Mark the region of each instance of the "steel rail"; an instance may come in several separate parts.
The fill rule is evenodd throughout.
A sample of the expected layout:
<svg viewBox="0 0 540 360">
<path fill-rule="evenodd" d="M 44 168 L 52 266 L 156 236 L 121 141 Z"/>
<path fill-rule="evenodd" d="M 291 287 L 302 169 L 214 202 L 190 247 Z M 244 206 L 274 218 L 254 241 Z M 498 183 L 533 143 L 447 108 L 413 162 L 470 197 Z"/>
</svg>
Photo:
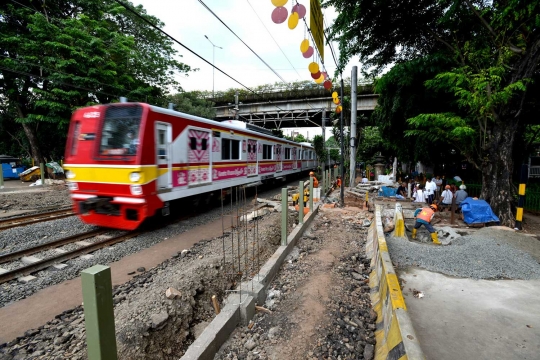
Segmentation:
<svg viewBox="0 0 540 360">
<path fill-rule="evenodd" d="M 49 250 L 55 248 L 78 241 L 82 240 L 102 234 L 107 232 L 107 230 L 102 229 L 98 229 L 83 233 L 45 243 L 29 248 L 20 250 L 2 255 L 0 255 L 0 264 L 2 264 L 22 257 L 26 255 L 34 254 L 45 250 Z"/>
<path fill-rule="evenodd" d="M 137 236 L 145 232 L 143 231 L 135 231 L 97 242 L 90 245 L 61 254 L 50 258 L 44 259 L 35 263 L 0 274 L 0 284 L 22 276 L 28 275 L 48 267 L 53 264 L 68 260 L 77 256 L 95 251 L 100 249 L 126 240 Z"/>
<path fill-rule="evenodd" d="M 75 215 L 72 209 L 63 209 L 50 212 L 27 215 L 16 217 L 0 220 L 0 230 L 3 230 L 19 226 L 23 226 L 35 223 L 58 219 L 66 217 Z"/>
</svg>

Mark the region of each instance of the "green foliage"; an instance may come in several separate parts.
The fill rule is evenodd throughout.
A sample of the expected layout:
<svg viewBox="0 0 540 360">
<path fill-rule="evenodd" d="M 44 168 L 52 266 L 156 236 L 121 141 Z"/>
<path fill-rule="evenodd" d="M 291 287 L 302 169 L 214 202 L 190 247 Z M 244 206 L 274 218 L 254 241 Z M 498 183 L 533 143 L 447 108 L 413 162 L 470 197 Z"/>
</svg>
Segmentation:
<svg viewBox="0 0 540 360">
<path fill-rule="evenodd" d="M 325 143 L 322 135 L 315 135 L 313 139 L 313 144 L 319 163 L 326 160 L 327 159 L 327 155 L 328 153 L 325 147 Z"/>
<path fill-rule="evenodd" d="M 209 119 L 213 119 L 216 115 L 216 111 L 213 107 L 214 104 L 210 101 L 206 100 L 202 97 L 200 92 L 180 92 L 173 95 L 167 96 L 167 103 L 173 103 L 175 107 L 175 110 L 186 113 L 192 115 L 198 116 Z"/>
<path fill-rule="evenodd" d="M 153 103 L 162 103 L 169 89 L 178 89 L 179 85 L 174 76 L 174 71 L 184 73 L 190 70 L 188 66 L 177 61 L 171 40 L 113 1 L 79 0 L 65 2 L 54 0 L 35 7 L 33 1 L 22 1 L 0 4 L 0 82 L 2 97 L 2 121 L 19 123 L 14 128 L 24 128 L 32 155 L 37 161 L 41 161 L 42 149 L 63 146 L 67 127 L 72 111 L 78 107 L 116 101 L 122 95 L 131 100 Z M 159 20 L 150 16 L 139 6 L 138 11 L 154 25 L 164 26 Z M 53 133 L 54 144 L 48 144 L 44 136 L 35 136 L 38 130 L 46 134 Z"/>
</svg>

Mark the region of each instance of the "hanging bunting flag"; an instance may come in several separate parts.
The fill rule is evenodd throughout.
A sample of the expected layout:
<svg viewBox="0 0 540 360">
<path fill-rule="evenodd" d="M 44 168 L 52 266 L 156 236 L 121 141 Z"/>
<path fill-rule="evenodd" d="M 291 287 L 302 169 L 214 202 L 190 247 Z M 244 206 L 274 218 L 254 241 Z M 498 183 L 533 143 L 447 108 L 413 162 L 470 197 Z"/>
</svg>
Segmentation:
<svg viewBox="0 0 540 360">
<path fill-rule="evenodd" d="M 306 9 L 304 5 L 298 4 L 294 6 L 293 5 L 292 12 L 298 13 L 299 19 L 301 19 L 305 17 L 306 13 Z"/>
<path fill-rule="evenodd" d="M 310 58 L 313 54 L 314 50 L 312 46 L 309 46 L 307 51 L 303 53 L 303 57 L 306 58 Z"/>
<path fill-rule="evenodd" d="M 291 30 L 295 29 L 298 24 L 299 19 L 298 14 L 299 13 L 293 12 L 292 12 L 288 20 L 288 26 Z"/>
<path fill-rule="evenodd" d="M 335 113 L 339 113 L 337 114 L 341 113 L 342 109 L 342 106 L 340 105 L 338 106 L 337 106 L 335 111 L 337 112 Z"/>
<path fill-rule="evenodd" d="M 285 5 L 288 1 L 289 0 L 271 0 L 272 4 L 277 7 L 281 7 Z"/>
<path fill-rule="evenodd" d="M 315 79 L 315 81 L 318 85 L 319 84 L 323 83 L 324 79 L 324 76 L 323 75 L 319 73 L 320 74 L 319 78 Z"/>
<path fill-rule="evenodd" d="M 310 74 L 312 75 L 310 76 L 315 80 L 320 78 L 321 74 L 321 72 L 319 71 L 315 73 Z"/>
<path fill-rule="evenodd" d="M 332 94 L 332 98 L 335 99 L 339 97 L 339 95 L 335 90 Z"/>
<path fill-rule="evenodd" d="M 332 82 L 329 80 L 325 80 L 323 84 L 323 85 L 326 90 L 330 90 L 332 87 Z"/>
<path fill-rule="evenodd" d="M 272 21 L 277 24 L 280 24 L 287 20 L 288 15 L 288 11 L 286 8 L 282 7 L 276 7 L 273 11 L 271 15 Z"/>
<path fill-rule="evenodd" d="M 315 62 L 311 62 L 308 66 L 309 71 L 313 74 L 314 73 L 320 72 L 319 71 L 319 65 Z"/>
<path fill-rule="evenodd" d="M 341 104 L 340 103 L 340 102 L 339 98 L 335 97 L 337 98 L 333 98 L 333 103 L 337 105 Z"/>
<path fill-rule="evenodd" d="M 300 47 L 301 53 L 303 53 L 307 51 L 309 47 L 309 40 L 307 39 L 305 39 L 301 42 Z"/>
</svg>

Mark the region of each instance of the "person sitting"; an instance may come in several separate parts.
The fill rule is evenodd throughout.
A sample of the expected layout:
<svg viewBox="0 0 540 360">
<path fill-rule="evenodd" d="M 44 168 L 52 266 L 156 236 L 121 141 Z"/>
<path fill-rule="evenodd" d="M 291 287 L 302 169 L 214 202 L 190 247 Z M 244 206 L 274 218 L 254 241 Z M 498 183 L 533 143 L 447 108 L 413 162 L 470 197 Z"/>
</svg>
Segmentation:
<svg viewBox="0 0 540 360">
<path fill-rule="evenodd" d="M 444 190 L 441 194 L 440 198 L 441 212 L 446 208 L 450 209 L 450 208 L 452 204 L 453 194 L 450 189 L 450 185 L 446 185 Z"/>
<path fill-rule="evenodd" d="M 412 239 L 416 239 L 417 234 L 417 230 L 423 225 L 430 232 L 431 238 L 434 244 L 441 244 L 438 239 L 438 235 L 432 225 L 430 224 L 432 220 L 437 209 L 437 205 L 433 204 L 428 207 L 420 208 L 415 211 L 414 216 L 416 220 L 414 227 L 412 231 Z"/>
<path fill-rule="evenodd" d="M 461 208 L 461 203 L 468 197 L 468 193 L 464 190 L 466 190 L 466 187 L 463 183 L 461 186 L 460 184 L 459 190 L 455 192 L 454 197 L 455 195 L 455 201 L 458 208 L 458 212 Z"/>
<path fill-rule="evenodd" d="M 396 198 L 399 199 L 405 199 L 407 196 L 407 192 L 406 185 L 407 187 L 406 183 L 402 183 L 398 188 L 396 194 Z"/>
</svg>

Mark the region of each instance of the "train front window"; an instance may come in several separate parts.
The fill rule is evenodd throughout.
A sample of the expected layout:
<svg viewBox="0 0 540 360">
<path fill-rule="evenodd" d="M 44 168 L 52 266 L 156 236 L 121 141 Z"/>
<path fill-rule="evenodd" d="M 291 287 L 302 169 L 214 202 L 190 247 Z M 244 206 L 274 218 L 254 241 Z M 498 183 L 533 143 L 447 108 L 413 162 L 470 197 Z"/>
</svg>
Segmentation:
<svg viewBox="0 0 540 360">
<path fill-rule="evenodd" d="M 139 134 L 142 112 L 142 107 L 137 105 L 133 106 L 118 106 L 112 105 L 107 108 L 103 124 L 101 136 L 99 154 L 107 156 L 121 155 L 124 156 L 134 156 L 137 152 L 139 144 Z"/>
</svg>

